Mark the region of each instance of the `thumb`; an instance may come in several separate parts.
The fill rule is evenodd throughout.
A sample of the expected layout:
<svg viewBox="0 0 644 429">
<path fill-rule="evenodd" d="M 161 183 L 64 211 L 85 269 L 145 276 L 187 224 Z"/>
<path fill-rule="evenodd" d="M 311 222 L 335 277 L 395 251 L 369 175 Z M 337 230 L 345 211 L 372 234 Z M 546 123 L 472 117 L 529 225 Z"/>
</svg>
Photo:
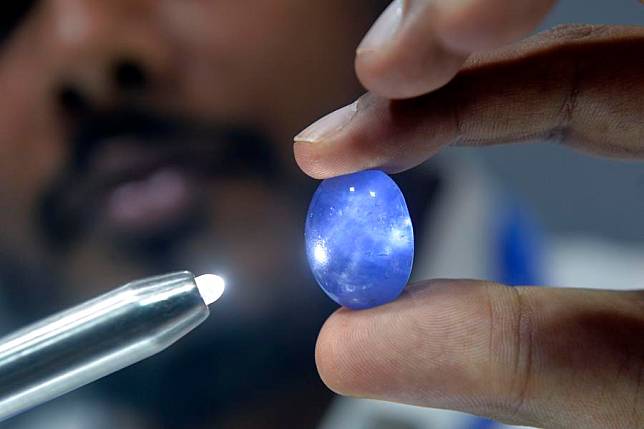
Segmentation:
<svg viewBox="0 0 644 429">
<path fill-rule="evenodd" d="M 532 31 L 546 14 L 555 0 L 394 0 L 371 28 L 356 51 L 356 72 L 365 87 L 374 93 L 389 98 L 407 98 L 424 94 L 445 84 L 454 76 L 470 53 L 495 48 L 516 40 Z"/>
<path fill-rule="evenodd" d="M 400 299 L 384 306 L 364 311 L 339 310 L 328 319 L 319 336 L 316 352 L 318 369 L 324 382 L 337 393 L 431 407 L 454 409 L 492 417 L 506 422 L 550 427 L 619 428 L 644 426 L 644 293 L 525 287 L 510 288 L 485 282 L 440 280 L 411 286 Z"/>
</svg>

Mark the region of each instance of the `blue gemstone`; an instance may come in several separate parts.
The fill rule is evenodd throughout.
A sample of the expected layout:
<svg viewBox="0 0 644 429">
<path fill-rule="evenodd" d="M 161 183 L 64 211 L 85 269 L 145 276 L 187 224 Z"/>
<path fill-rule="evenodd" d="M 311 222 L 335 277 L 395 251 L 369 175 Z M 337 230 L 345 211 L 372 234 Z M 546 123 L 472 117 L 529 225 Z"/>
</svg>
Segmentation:
<svg viewBox="0 0 644 429">
<path fill-rule="evenodd" d="M 398 297 L 408 281 L 412 267 L 414 249 L 413 230 L 410 216 L 402 193 L 393 180 L 382 171 L 370 170 L 325 180 L 320 184 L 314 195 L 308 211 L 305 228 L 305 235 L 307 258 L 315 278 L 324 292 L 340 305 L 355 309 L 369 308 L 389 302 Z"/>
</svg>

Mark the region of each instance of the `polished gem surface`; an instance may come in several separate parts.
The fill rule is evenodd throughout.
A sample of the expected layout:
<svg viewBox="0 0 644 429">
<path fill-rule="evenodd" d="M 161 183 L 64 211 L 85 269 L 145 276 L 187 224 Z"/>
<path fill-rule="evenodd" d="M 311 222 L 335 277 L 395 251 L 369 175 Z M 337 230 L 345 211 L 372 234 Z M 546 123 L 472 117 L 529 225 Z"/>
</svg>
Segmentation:
<svg viewBox="0 0 644 429">
<path fill-rule="evenodd" d="M 396 299 L 405 286 L 411 273 L 414 249 L 413 230 L 410 216 L 403 196 L 399 188 L 389 176 L 379 170 L 370 170 L 324 180 L 315 192 L 307 214 L 305 235 L 307 258 L 315 278 L 326 294 L 339 304 L 354 309 L 363 309 L 383 304 Z"/>
</svg>

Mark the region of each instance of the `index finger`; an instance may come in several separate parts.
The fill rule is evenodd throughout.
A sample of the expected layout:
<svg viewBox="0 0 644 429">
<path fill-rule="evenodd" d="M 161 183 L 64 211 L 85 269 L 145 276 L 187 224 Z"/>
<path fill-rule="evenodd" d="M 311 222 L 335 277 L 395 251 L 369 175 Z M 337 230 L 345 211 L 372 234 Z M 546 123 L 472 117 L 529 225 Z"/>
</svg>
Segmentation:
<svg viewBox="0 0 644 429">
<path fill-rule="evenodd" d="M 414 99 L 393 101 L 368 94 L 355 103 L 323 118 L 295 138 L 295 158 L 304 172 L 315 178 L 324 178 L 377 167 L 390 172 L 398 172 L 422 163 L 448 144 L 481 145 L 529 141 L 557 141 L 599 154 L 628 158 L 644 158 L 644 55 L 644 27 L 566 26 L 541 34 L 517 45 L 482 56 L 473 57 L 455 79 L 437 91 Z"/>
</svg>

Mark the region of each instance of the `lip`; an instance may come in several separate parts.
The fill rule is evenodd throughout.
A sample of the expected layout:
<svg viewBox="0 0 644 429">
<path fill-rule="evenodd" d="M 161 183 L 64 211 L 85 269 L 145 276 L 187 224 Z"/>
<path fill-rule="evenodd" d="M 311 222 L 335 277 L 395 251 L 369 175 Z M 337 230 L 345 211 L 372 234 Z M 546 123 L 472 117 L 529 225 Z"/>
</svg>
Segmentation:
<svg viewBox="0 0 644 429">
<path fill-rule="evenodd" d="M 183 172 L 170 168 L 166 168 L 153 172 L 149 177 L 133 182 L 128 182 L 118 186 L 106 194 L 103 200 L 102 209 L 105 220 L 116 229 L 124 231 L 136 231 L 140 232 L 160 229 L 175 223 L 186 214 L 196 201 L 191 182 Z"/>
<path fill-rule="evenodd" d="M 204 201 L 208 197 L 207 190 L 216 178 L 233 179 L 255 177 L 265 182 L 276 180 L 277 160 L 264 133 L 252 126 L 218 123 L 206 124 L 135 109 L 123 109 L 111 112 L 94 113 L 82 119 L 70 141 L 71 149 L 67 163 L 43 194 L 39 202 L 38 221 L 43 232 L 50 241 L 59 245 L 74 242 L 92 230 L 123 238 L 163 238 L 169 235 L 175 237 L 181 231 L 194 229 L 195 223 L 203 220 Z"/>
<path fill-rule="evenodd" d="M 207 172 L 216 165 L 219 155 L 216 145 L 190 142 L 165 141 L 158 144 L 149 140 L 143 142 L 141 138 L 130 135 L 111 137 L 101 142 L 100 147 L 88 160 L 82 176 L 70 181 L 59 204 L 66 217 L 78 219 L 86 224 L 100 225 L 112 232 L 147 235 L 162 232 L 181 222 L 197 209 L 203 189 L 201 185 L 208 177 Z"/>
<path fill-rule="evenodd" d="M 94 204 L 98 209 L 102 221 L 111 229 L 126 232 L 146 233 L 167 228 L 176 223 L 190 212 L 197 202 L 196 191 L 198 181 L 195 172 L 191 172 L 189 163 L 178 152 L 166 150 L 156 151 L 140 146 L 130 139 L 125 141 L 110 142 L 104 145 L 105 149 L 90 165 L 92 180 L 101 189 L 93 193 Z"/>
</svg>

